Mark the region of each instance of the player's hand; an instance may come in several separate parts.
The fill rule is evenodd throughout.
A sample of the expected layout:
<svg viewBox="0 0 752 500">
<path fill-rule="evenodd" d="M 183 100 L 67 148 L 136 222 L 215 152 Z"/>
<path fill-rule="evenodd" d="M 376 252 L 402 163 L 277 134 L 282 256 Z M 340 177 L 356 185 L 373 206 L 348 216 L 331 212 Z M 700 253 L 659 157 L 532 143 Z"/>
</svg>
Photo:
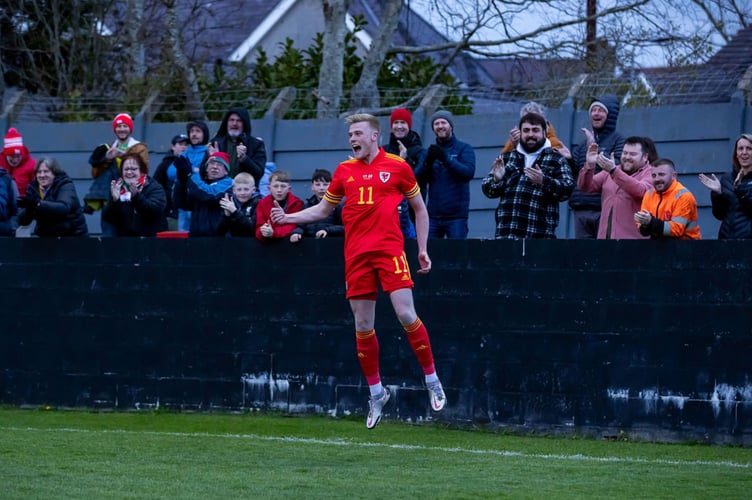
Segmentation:
<svg viewBox="0 0 752 500">
<path fill-rule="evenodd" d="M 320 229 L 322 230 L 317 231 L 315 235 L 316 240 L 317 239 L 326 238 L 328 234 L 328 232 L 324 229 Z"/>
<path fill-rule="evenodd" d="M 286 215 L 284 211 L 277 201 L 274 199 L 270 218 L 273 223 L 280 225 L 287 223 L 286 220 Z"/>
<path fill-rule="evenodd" d="M 290 242 L 292 243 L 296 243 L 302 240 L 302 235 L 298 233 L 292 233 L 290 237 Z"/>
<path fill-rule="evenodd" d="M 418 257 L 420 267 L 417 272 L 420 274 L 426 274 L 430 272 L 432 264 L 431 260 L 426 251 L 421 251 L 423 252 L 419 252 Z"/>
</svg>

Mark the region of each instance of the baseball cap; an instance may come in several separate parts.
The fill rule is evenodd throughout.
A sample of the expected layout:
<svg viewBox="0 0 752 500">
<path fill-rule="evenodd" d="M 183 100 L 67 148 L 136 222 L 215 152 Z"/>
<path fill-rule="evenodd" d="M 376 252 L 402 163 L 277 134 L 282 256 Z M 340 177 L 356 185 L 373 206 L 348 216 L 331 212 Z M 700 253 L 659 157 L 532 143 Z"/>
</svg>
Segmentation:
<svg viewBox="0 0 752 500">
<path fill-rule="evenodd" d="M 174 145 L 180 142 L 189 142 L 189 139 L 187 135 L 183 133 L 174 136 L 171 141 L 171 144 Z"/>
</svg>

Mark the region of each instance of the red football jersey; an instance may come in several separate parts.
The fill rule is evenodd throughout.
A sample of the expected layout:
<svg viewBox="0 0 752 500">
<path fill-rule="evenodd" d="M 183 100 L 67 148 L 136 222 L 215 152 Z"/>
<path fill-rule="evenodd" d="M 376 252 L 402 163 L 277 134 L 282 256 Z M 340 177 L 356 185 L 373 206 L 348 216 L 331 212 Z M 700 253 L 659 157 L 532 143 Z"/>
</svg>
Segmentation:
<svg viewBox="0 0 752 500">
<path fill-rule="evenodd" d="M 420 191 L 413 172 L 409 165 L 397 155 L 386 153 L 382 147 L 370 165 L 354 158 L 340 163 L 334 173 L 325 198 L 329 202 L 337 204 L 344 198 L 342 217 L 345 233 L 345 261 L 364 252 L 385 251 L 393 255 L 400 255 L 404 249 L 404 242 L 399 220 L 398 207 L 404 196 L 410 198 L 419 195 Z"/>
</svg>

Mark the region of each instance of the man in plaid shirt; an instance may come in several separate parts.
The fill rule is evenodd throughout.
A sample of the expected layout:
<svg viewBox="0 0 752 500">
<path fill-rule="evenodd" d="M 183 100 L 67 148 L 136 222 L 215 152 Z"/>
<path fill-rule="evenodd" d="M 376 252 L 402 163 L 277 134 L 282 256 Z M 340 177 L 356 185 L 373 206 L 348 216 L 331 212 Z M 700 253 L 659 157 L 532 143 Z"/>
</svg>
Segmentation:
<svg viewBox="0 0 752 500">
<path fill-rule="evenodd" d="M 496 238 L 555 238 L 555 231 L 559 221 L 559 203 L 566 200 L 572 192 L 576 184 L 566 159 L 553 149 L 546 135 L 546 119 L 537 114 L 529 113 L 520 118 L 519 127 L 521 134 L 520 141 L 515 150 L 499 155 L 495 160 L 489 173 L 482 181 L 482 191 L 486 197 L 500 199 L 496 212 Z"/>
</svg>

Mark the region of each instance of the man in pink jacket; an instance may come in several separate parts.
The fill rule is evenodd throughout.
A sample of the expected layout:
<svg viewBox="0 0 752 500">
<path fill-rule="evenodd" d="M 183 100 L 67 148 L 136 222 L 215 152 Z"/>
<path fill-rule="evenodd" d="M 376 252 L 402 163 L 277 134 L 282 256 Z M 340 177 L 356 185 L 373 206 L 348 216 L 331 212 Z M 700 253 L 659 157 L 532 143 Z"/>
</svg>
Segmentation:
<svg viewBox="0 0 752 500">
<path fill-rule="evenodd" d="M 621 164 L 616 166 L 613 155 L 609 158 L 598 152 L 598 145 L 594 143 L 589 146 L 585 165 L 578 175 L 577 184 L 582 192 L 601 193 L 601 214 L 597 239 L 647 239 L 639 233 L 634 221 L 634 213 L 639 211 L 642 199 L 646 191 L 652 187 L 650 165 L 648 159 L 648 145 L 644 138 L 632 136 L 626 139 L 620 159 Z M 596 165 L 603 169 L 594 175 Z"/>
</svg>

